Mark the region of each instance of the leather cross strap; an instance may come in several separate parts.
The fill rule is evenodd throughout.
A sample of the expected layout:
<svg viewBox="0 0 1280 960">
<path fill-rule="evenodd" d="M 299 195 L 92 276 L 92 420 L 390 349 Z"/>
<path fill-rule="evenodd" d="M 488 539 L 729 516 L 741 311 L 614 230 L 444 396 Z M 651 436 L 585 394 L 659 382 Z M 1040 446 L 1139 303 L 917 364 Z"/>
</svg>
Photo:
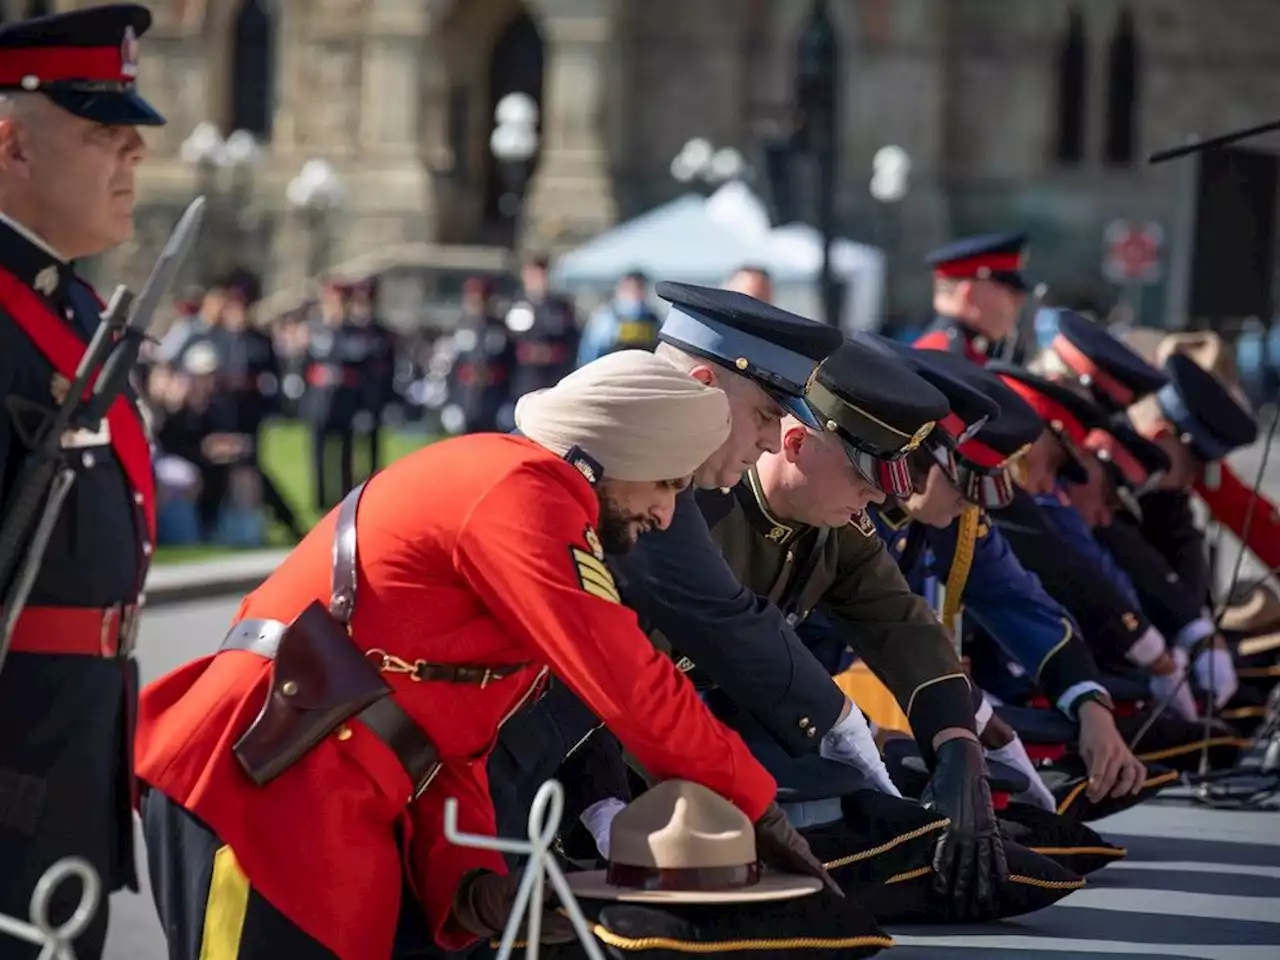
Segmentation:
<svg viewBox="0 0 1280 960">
<path fill-rule="evenodd" d="M 349 626 L 355 605 L 357 585 L 356 516 L 360 499 L 367 483 L 367 480 L 356 486 L 345 496 L 338 509 L 332 553 L 330 613 L 345 626 Z"/>
</svg>

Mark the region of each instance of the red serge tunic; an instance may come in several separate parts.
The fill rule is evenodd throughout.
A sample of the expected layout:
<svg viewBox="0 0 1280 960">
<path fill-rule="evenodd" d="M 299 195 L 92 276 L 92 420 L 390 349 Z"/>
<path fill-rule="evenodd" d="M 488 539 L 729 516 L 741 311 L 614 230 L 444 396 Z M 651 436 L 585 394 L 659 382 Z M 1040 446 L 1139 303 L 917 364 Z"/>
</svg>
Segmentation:
<svg viewBox="0 0 1280 960">
<path fill-rule="evenodd" d="M 370 480 L 357 519 L 359 571 L 352 634 L 361 649 L 379 648 L 406 660 L 497 665 L 531 662 L 528 668 L 486 687 L 414 680 L 388 673 L 398 702 L 436 742 L 445 765 L 423 796 L 409 806 L 410 782 L 390 750 L 356 721 L 347 740 L 333 734 L 272 782 L 256 788 L 240 769 L 230 749 L 257 714 L 268 693 L 270 662 L 250 652 L 230 651 L 195 661 L 150 684 L 142 693 L 136 746 L 138 776 L 208 824 L 232 850 L 253 887 L 300 928 L 346 960 L 383 960 L 391 951 L 399 906 L 402 870 L 395 828 L 404 835 L 404 863 L 439 945 L 456 950 L 475 939 L 450 919 L 451 898 L 462 875 L 475 867 L 506 872 L 500 854 L 451 846 L 443 835 L 444 800 L 457 798 L 461 831 L 492 834 L 495 826 L 484 763 L 502 722 L 530 696 L 548 668 L 589 705 L 654 776 L 698 781 L 730 799 L 754 821 L 773 799 L 777 785 L 738 738 L 707 712 L 690 683 L 645 638 L 598 556 L 596 492 L 573 466 L 526 439 L 501 435 L 474 435 L 433 445 L 403 459 Z M 290 621 L 314 600 L 328 605 L 335 510 L 306 537 L 267 581 L 243 601 L 237 617 Z"/>
</svg>

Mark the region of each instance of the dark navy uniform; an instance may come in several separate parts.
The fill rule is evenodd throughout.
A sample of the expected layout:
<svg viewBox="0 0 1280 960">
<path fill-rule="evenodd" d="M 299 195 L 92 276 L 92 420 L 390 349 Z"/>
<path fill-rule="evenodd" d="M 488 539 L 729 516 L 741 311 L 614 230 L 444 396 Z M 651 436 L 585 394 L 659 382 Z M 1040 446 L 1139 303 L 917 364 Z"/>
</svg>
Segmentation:
<svg viewBox="0 0 1280 960">
<path fill-rule="evenodd" d="M 1217 377 L 1200 367 L 1188 355 L 1174 354 L 1164 363 L 1169 382 L 1154 395 L 1165 422 L 1180 436 L 1200 463 L 1208 465 L 1223 460 L 1230 452 L 1255 442 L 1258 430 L 1257 421 L 1250 412 L 1241 406 Z M 1212 585 L 1212 572 L 1202 533 L 1196 528 L 1190 505 L 1191 493 L 1187 491 L 1157 491 L 1142 498 L 1144 536 L 1163 553 L 1186 587 L 1198 599 L 1208 601 Z M 1213 509 L 1213 493 L 1200 484 L 1197 490 Z"/>
<path fill-rule="evenodd" d="M 511 428 L 514 424 L 511 382 L 515 364 L 515 345 L 503 321 L 486 310 L 485 314 L 464 316 L 454 334 L 456 354 L 450 373 L 450 401 L 461 413 L 461 429 L 466 432 L 502 431 Z"/>
<path fill-rule="evenodd" d="M 992 515 L 1024 565 L 1036 573 L 1049 593 L 1070 611 L 1100 658 L 1109 666 L 1124 665 L 1127 652 L 1146 634 L 1152 624 L 1135 598 L 1120 585 L 1105 576 L 1093 558 L 1044 513 L 1045 508 L 1022 491 L 1007 508 Z M 1079 458 L 1088 449 L 1090 433 L 1107 427 L 1105 411 L 1067 386 L 1008 365 L 993 364 L 991 368 L 1034 410 L 1043 426 L 1061 439 L 1068 454 L 1063 477 L 1078 482 L 1088 478 Z M 1059 504 L 1064 511 L 1072 508 Z"/>
<path fill-rule="evenodd" d="M 735 701 L 746 706 L 791 753 L 810 753 L 839 718 L 846 699 L 821 663 L 812 656 L 778 608 L 746 588 L 734 574 L 711 537 L 692 490 L 679 497 L 669 529 L 647 533 L 627 556 L 609 558 L 623 595 L 647 628 L 679 640 L 680 648 Z M 656 291 L 673 305 L 660 331 L 664 341 L 754 380 L 784 406 L 817 430 L 822 425 L 803 401 L 805 385 L 819 362 L 842 342 L 838 331 L 737 293 L 663 282 Z M 528 796 L 561 765 L 565 747 L 575 747 L 599 721 L 575 711 L 569 694 L 556 688 L 504 726 L 489 765 L 491 788 L 499 815 L 499 830 L 517 831 L 528 809 L 512 809 L 511 797 Z"/>
<path fill-rule="evenodd" d="M 935 279 L 964 280 L 990 280 L 1023 294 L 1029 288 L 1022 271 L 1026 261 L 1027 234 L 1021 233 L 1001 233 L 970 237 L 952 242 L 929 253 L 925 259 L 932 268 Z M 974 362 L 982 364 L 992 357 L 999 345 L 957 317 L 936 316 L 926 331 L 915 342 L 915 346 L 925 349 L 943 350 L 959 354 Z"/>
<path fill-rule="evenodd" d="M 365 403 L 364 371 L 373 345 L 368 329 L 345 318 L 340 323 L 318 322 L 313 324 L 308 337 L 306 380 L 307 384 L 306 407 L 313 434 L 313 464 L 316 488 L 316 509 L 322 513 L 335 505 L 354 484 L 354 424 Z M 336 439 L 338 448 L 336 464 L 333 458 L 331 447 Z"/>
<path fill-rule="evenodd" d="M 136 885 L 131 804 L 131 726 L 136 694 L 136 668 L 130 657 L 141 588 L 152 549 L 155 514 L 149 443 L 134 393 L 119 398 L 99 426 L 71 431 L 61 439 L 65 461 L 76 473 L 0 677 L 0 913 L 26 920 L 36 882 L 56 860 L 73 855 L 85 858 L 101 876 L 107 892 Z M 0 221 L 0 388 L 7 400 L 0 424 L 0 496 L 10 499 L 30 453 L 29 438 L 63 396 L 103 308 L 92 289 L 76 277 L 72 266 L 21 225 Z M 131 5 L 83 10 L 0 27 L 0 91 L 37 90 L 74 115 L 109 125 L 160 125 L 165 120 L 135 92 L 136 41 L 151 25 L 147 10 Z M 104 898 L 93 921 L 74 945 L 80 959 L 101 956 L 109 910 Z M 53 924 L 65 923 L 79 902 L 79 886 L 63 883 L 53 901 Z M 2 935 L 0 957 L 35 958 L 40 948 Z M 97 60 L 84 61 L 78 52 L 87 46 L 100 48 Z"/>
</svg>

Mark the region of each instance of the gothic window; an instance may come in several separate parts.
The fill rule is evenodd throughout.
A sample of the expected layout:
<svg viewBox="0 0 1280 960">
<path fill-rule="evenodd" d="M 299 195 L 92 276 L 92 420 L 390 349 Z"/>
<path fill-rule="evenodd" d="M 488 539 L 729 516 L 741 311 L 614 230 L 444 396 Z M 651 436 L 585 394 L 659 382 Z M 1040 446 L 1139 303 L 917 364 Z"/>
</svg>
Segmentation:
<svg viewBox="0 0 1280 960">
<path fill-rule="evenodd" d="M 1110 44 L 1108 66 L 1107 121 L 1104 154 L 1106 162 L 1113 165 L 1127 165 L 1133 161 L 1136 145 L 1135 127 L 1138 90 L 1138 50 L 1132 13 L 1127 8 L 1121 14 Z"/>
<path fill-rule="evenodd" d="M 27 0 L 24 13 L 24 19 L 36 18 L 50 15 L 54 12 L 52 0 Z"/>
<path fill-rule="evenodd" d="M 1066 29 L 1059 46 L 1058 57 L 1057 121 L 1055 155 L 1060 164 L 1079 164 L 1084 156 L 1086 88 L 1086 48 L 1082 15 L 1077 8 L 1070 11 Z"/>
<path fill-rule="evenodd" d="M 244 0 L 235 21 L 231 41 L 230 72 L 230 105 L 228 131 L 243 130 L 250 132 L 261 141 L 269 141 L 276 102 L 276 54 L 277 36 L 274 0 Z"/>
</svg>

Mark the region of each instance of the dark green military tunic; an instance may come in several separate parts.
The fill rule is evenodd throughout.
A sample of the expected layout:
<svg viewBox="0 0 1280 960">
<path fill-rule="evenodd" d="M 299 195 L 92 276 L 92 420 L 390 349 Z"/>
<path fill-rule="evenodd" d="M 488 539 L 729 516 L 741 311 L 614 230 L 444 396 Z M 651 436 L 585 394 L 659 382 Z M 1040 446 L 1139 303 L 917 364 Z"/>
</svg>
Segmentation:
<svg viewBox="0 0 1280 960">
<path fill-rule="evenodd" d="M 932 755 L 932 738 L 945 727 L 974 728 L 972 693 L 954 648 L 926 601 L 912 592 L 868 520 L 823 530 L 784 522 L 771 513 L 761 494 L 754 469 L 732 492 L 700 491 L 697 499 L 713 535 L 733 573 L 748 587 L 778 606 L 793 625 L 802 621 L 819 605 L 847 632 L 847 644 L 891 691 L 907 715 L 926 755 Z M 680 655 L 678 642 L 672 643 L 660 635 L 651 635 L 657 645 L 672 650 L 680 668 L 699 680 L 696 665 Z"/>
</svg>

